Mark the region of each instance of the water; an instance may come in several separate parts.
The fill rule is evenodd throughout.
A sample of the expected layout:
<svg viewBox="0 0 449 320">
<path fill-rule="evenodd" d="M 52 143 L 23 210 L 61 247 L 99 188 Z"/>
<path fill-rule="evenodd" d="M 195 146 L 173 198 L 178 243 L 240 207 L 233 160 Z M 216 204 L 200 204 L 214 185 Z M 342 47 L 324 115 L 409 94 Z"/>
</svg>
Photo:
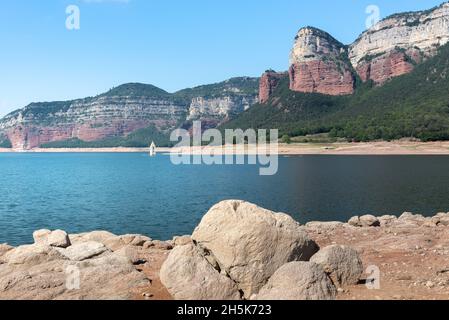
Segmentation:
<svg viewBox="0 0 449 320">
<path fill-rule="evenodd" d="M 312 156 L 280 158 L 278 175 L 268 177 L 259 176 L 258 167 L 250 165 L 238 166 L 173 166 L 168 156 L 159 155 L 153 159 L 145 154 L 75 154 L 62 154 L 0 154 L 0 243 L 7 242 L 13 245 L 32 243 L 32 231 L 43 228 L 60 229 L 73 233 L 95 230 L 107 230 L 117 234 L 136 233 L 148 235 L 156 239 L 169 239 L 175 235 L 190 234 L 206 212 L 214 204 L 225 199 L 243 199 L 272 210 L 286 212 L 302 223 L 313 220 L 328 221 L 345 221 L 352 216 L 370 213 L 377 215 L 388 214 L 400 215 L 404 210 L 429 215 L 449 210 L 449 156 L 397 156 Z"/>
</svg>

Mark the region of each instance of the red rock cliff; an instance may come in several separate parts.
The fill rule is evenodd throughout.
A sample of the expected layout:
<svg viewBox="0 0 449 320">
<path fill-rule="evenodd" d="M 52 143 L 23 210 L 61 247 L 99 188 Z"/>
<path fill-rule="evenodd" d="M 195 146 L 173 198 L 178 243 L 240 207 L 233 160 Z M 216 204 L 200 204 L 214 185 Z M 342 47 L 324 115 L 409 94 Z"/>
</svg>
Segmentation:
<svg viewBox="0 0 449 320">
<path fill-rule="evenodd" d="M 282 79 L 288 76 L 287 72 L 280 73 L 273 71 L 266 71 L 262 76 L 260 80 L 259 97 L 259 102 L 263 104 L 264 103 L 266 103 L 269 99 L 271 95 L 278 85 L 281 79 Z"/>
<path fill-rule="evenodd" d="M 289 74 L 290 78 L 290 89 L 294 91 L 305 92 L 310 93 L 314 92 L 332 95 L 345 95 L 353 93 L 355 82 L 350 62 L 347 57 L 346 47 L 327 33 L 317 29 L 309 27 L 300 30 L 295 39 L 295 43 L 291 53 Z"/>
</svg>

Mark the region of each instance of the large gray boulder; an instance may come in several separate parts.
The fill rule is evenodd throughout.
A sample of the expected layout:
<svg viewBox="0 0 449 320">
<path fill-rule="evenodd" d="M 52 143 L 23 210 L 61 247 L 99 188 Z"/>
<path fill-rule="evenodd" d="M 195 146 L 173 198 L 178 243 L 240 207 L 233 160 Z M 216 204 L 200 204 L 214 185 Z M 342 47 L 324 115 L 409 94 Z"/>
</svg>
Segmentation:
<svg viewBox="0 0 449 320">
<path fill-rule="evenodd" d="M 213 253 L 221 270 L 238 284 L 239 289 L 243 291 L 245 297 L 248 298 L 260 289 L 279 267 L 290 261 L 308 261 L 318 250 L 316 243 L 309 238 L 303 228 L 288 215 L 281 213 L 276 213 L 246 202 L 230 200 L 221 202 L 210 209 L 192 235 L 192 239 L 201 246 Z"/>
<path fill-rule="evenodd" d="M 357 284 L 363 272 L 363 264 L 357 251 L 349 247 L 336 245 L 332 245 L 322 249 L 311 258 L 310 262 L 313 262 L 321 266 L 324 270 L 331 278 L 335 284 L 342 285 L 352 285 Z"/>
<path fill-rule="evenodd" d="M 251 298 L 255 300 L 332 300 L 336 298 L 337 291 L 332 282 L 323 270 L 321 266 L 311 262 L 290 262 L 279 268 L 262 288 L 258 294 Z"/>
<path fill-rule="evenodd" d="M 163 265 L 160 271 L 160 279 L 164 285 L 175 299 L 182 300 L 236 300 L 240 299 L 240 294 L 236 285 L 230 278 L 225 275 L 220 273 L 215 262 L 213 257 L 206 251 L 197 246 L 192 242 L 186 245 L 175 247 Z"/>
</svg>

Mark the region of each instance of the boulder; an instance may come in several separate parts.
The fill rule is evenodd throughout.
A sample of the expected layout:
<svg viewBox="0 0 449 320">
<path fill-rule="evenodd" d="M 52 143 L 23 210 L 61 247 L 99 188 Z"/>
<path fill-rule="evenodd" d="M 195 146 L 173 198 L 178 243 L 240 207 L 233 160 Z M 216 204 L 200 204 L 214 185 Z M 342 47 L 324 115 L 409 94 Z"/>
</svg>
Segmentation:
<svg viewBox="0 0 449 320">
<path fill-rule="evenodd" d="M 160 277 L 161 281 L 175 299 L 182 300 L 240 300 L 240 294 L 236 285 L 230 278 L 223 274 L 218 270 L 209 261 L 215 259 L 210 257 L 210 253 L 197 246 L 193 242 L 183 246 L 178 246 L 173 249 L 160 270 Z"/>
<path fill-rule="evenodd" d="M 355 216 L 351 218 L 350 218 L 348 222 L 348 224 L 354 227 L 359 227 L 360 223 L 360 218 L 359 216 Z"/>
<path fill-rule="evenodd" d="M 11 250 L 10 250 L 3 255 L 2 260 L 9 264 L 16 265 L 24 265 L 22 264 L 31 265 L 40 264 L 46 262 L 59 259 L 64 260 L 64 256 L 59 253 L 57 249 L 46 245 L 35 244 L 29 245 L 20 246 Z"/>
<path fill-rule="evenodd" d="M 380 226 L 380 222 L 378 218 L 372 215 L 365 215 L 360 217 L 360 223 L 362 227 L 378 227 Z"/>
<path fill-rule="evenodd" d="M 29 300 L 100 300 L 135 299 L 136 295 L 135 289 L 149 285 L 149 280 L 144 274 L 137 271 L 129 260 L 114 253 L 110 253 L 106 256 L 79 262 L 74 262 L 67 260 L 56 260 L 39 264 L 27 266 L 25 270 L 19 266 L 8 266 L 7 270 L 0 268 L 0 299 Z M 78 279 L 79 286 L 74 288 Z"/>
<path fill-rule="evenodd" d="M 58 230 L 52 231 L 46 229 L 42 229 L 34 232 L 33 237 L 35 244 L 40 245 L 46 245 L 54 247 L 65 248 L 69 247 L 71 244 L 70 238 L 66 232 L 62 230 Z"/>
<path fill-rule="evenodd" d="M 276 271 L 266 284 L 262 288 L 258 294 L 251 298 L 255 300 L 332 300 L 336 298 L 337 291 L 332 282 L 323 270 L 321 266 L 311 262 L 291 262 L 284 265 Z"/>
<path fill-rule="evenodd" d="M 72 243 L 93 241 L 103 243 L 109 239 L 117 237 L 116 235 L 110 232 L 104 231 L 93 231 L 91 232 L 84 233 L 78 234 L 74 234 L 69 236 Z"/>
<path fill-rule="evenodd" d="M 34 243 L 37 244 L 46 244 L 46 243 L 48 236 L 51 232 L 50 230 L 46 229 L 42 229 L 34 232 L 33 235 Z"/>
<path fill-rule="evenodd" d="M 81 261 L 95 257 L 100 255 L 108 250 L 102 243 L 91 241 L 87 242 L 83 242 L 77 243 L 71 246 L 66 249 L 59 249 L 59 252 L 64 256 L 73 261 Z"/>
<path fill-rule="evenodd" d="M 379 219 L 372 215 L 366 215 L 362 216 L 356 216 L 351 218 L 348 222 L 349 225 L 356 227 L 378 227 L 381 225 Z"/>
<path fill-rule="evenodd" d="M 247 298 L 258 291 L 278 268 L 290 261 L 308 261 L 318 250 L 317 244 L 309 238 L 303 228 L 288 215 L 267 210 L 246 202 L 230 200 L 221 202 L 210 209 L 192 235 L 192 240 L 213 253 L 222 271 L 229 275 L 237 284 Z"/>
<path fill-rule="evenodd" d="M 181 246 L 186 245 L 192 242 L 193 241 L 190 235 L 183 235 L 185 236 L 180 236 L 174 237 L 172 241 L 174 246 Z"/>
<path fill-rule="evenodd" d="M 349 247 L 336 245 L 332 245 L 322 249 L 311 258 L 310 262 L 313 262 L 321 266 L 325 272 L 329 275 L 335 284 L 342 285 L 353 285 L 357 284 L 363 272 L 363 264 L 357 251 Z"/>
<path fill-rule="evenodd" d="M 120 238 L 123 242 L 126 245 L 143 246 L 144 243 L 148 241 L 152 241 L 152 239 L 148 237 L 140 235 L 132 234 L 128 234 L 130 235 L 124 235 L 120 236 Z"/>
<path fill-rule="evenodd" d="M 68 234 L 64 231 L 60 230 L 56 230 L 47 235 L 47 245 L 54 247 L 65 248 L 69 247 L 71 244 Z"/>
<path fill-rule="evenodd" d="M 388 226 L 392 224 L 392 223 L 398 219 L 396 216 L 392 215 L 385 215 L 383 216 L 382 216 L 378 219 L 380 223 L 381 226 Z"/>
</svg>

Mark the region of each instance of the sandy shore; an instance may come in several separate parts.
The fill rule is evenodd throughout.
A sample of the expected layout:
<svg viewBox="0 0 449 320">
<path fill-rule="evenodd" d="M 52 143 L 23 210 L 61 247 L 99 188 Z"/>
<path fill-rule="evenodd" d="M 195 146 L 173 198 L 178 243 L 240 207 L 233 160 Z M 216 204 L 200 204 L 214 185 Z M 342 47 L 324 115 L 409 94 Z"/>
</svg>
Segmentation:
<svg viewBox="0 0 449 320">
<path fill-rule="evenodd" d="M 380 155 L 449 155 L 449 141 L 441 142 L 431 142 L 396 141 L 392 142 L 349 143 L 319 144 L 279 144 L 277 150 L 272 150 L 270 154 L 276 153 L 280 155 Z M 219 155 L 222 154 L 260 154 L 265 153 L 265 148 L 254 146 L 247 146 L 244 151 L 240 150 L 236 150 L 235 146 L 227 145 L 228 146 L 206 147 L 178 148 L 158 148 L 157 151 L 163 153 L 201 154 L 202 153 Z M 0 153 L 9 152 L 55 153 L 128 153 L 149 152 L 149 148 L 123 148 L 85 148 L 71 149 L 67 148 L 55 149 L 49 149 L 39 148 L 24 151 L 22 150 L 0 149 Z"/>
</svg>

